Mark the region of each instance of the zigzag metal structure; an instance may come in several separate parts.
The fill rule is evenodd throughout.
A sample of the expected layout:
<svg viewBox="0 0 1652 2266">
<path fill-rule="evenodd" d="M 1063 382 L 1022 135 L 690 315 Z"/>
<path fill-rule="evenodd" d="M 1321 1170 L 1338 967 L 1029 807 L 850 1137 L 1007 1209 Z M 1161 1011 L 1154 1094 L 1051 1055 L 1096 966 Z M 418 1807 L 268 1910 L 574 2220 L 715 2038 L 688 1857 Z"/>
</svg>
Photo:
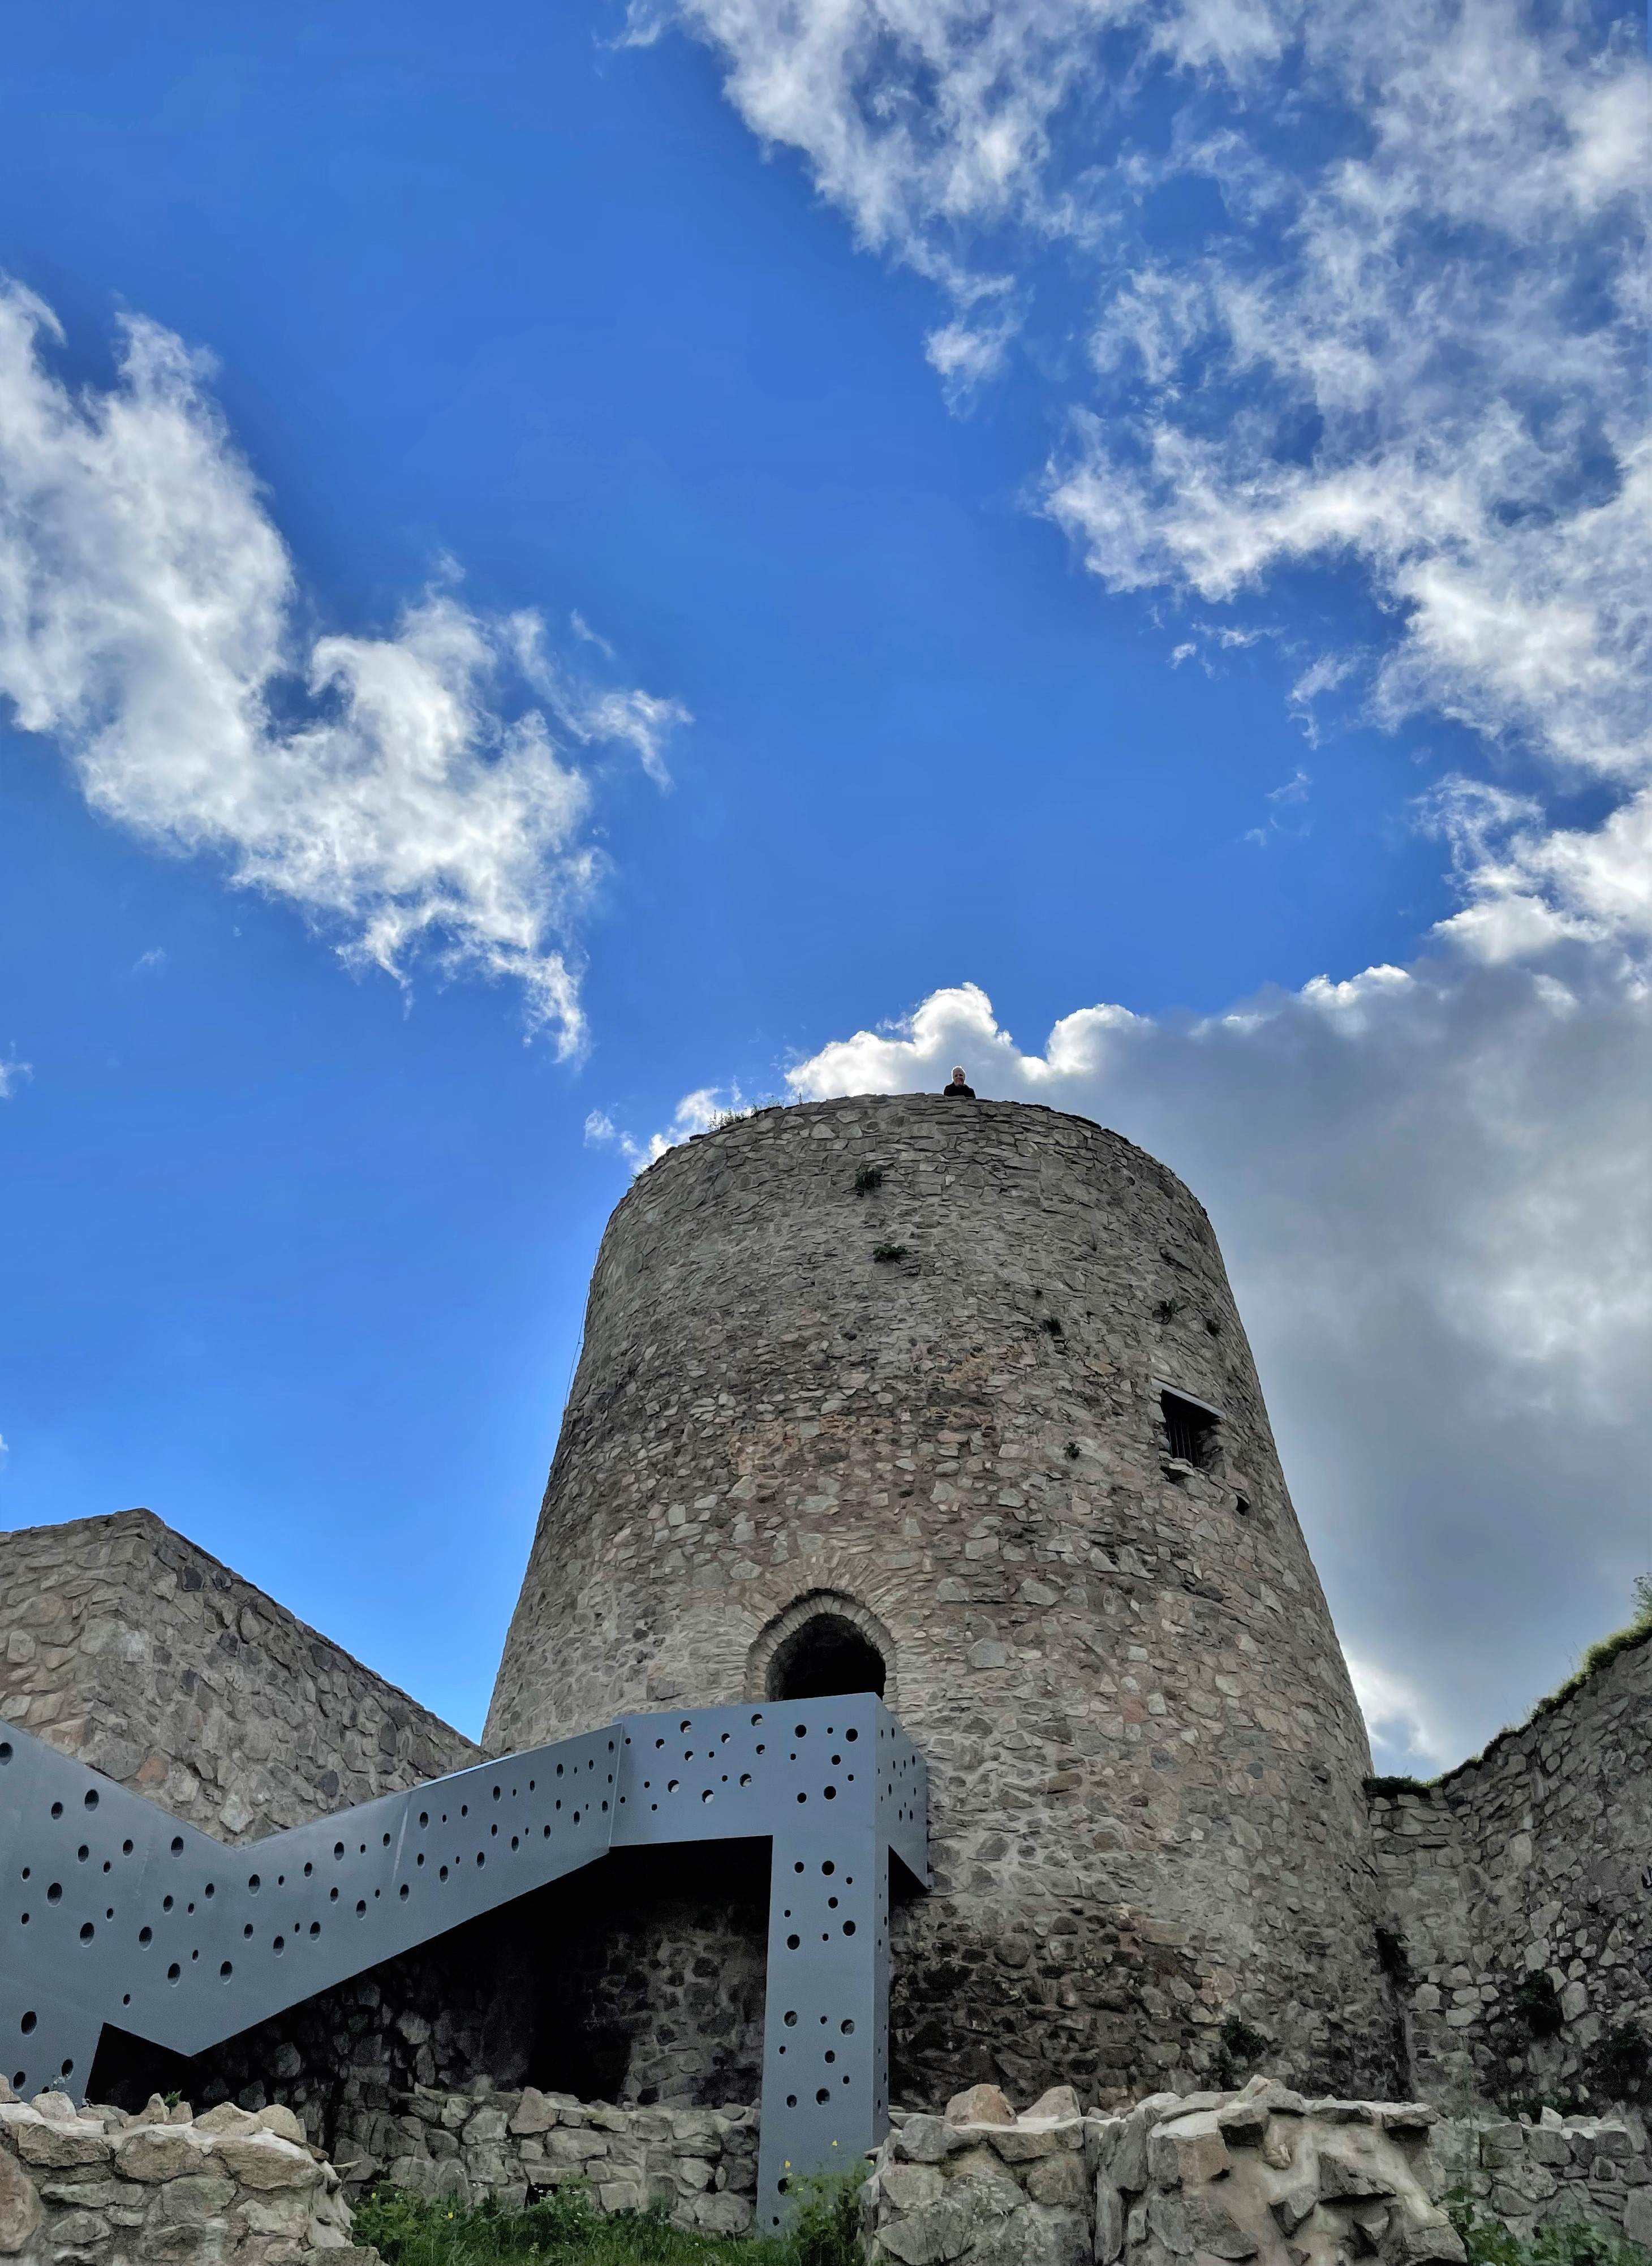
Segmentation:
<svg viewBox="0 0 1652 2266">
<path fill-rule="evenodd" d="M 857 1696 L 626 1716 L 603 1729 L 465 1770 L 238 1847 L 229 1847 L 18 1729 L 0 1725 L 0 2070 L 20 2093 L 58 2082 L 81 2099 L 105 2023 L 186 2056 L 198 2053 L 416 1946 L 626 1846 L 767 1837 L 771 1856 L 758 2213 L 761 2225 L 780 2226 L 791 2179 L 859 2156 L 887 2130 L 888 1925 L 891 1854 L 927 1887 L 926 1772 L 920 1754 L 878 1699 Z"/>
</svg>

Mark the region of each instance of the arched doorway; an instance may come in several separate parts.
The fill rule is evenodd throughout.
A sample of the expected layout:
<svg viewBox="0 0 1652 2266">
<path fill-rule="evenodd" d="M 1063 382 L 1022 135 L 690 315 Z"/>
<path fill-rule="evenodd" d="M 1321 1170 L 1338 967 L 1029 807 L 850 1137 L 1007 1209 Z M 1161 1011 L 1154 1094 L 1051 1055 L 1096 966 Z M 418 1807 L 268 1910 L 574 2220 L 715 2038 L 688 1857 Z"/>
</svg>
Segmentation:
<svg viewBox="0 0 1652 2266">
<path fill-rule="evenodd" d="M 828 1610 L 811 1616 L 780 1641 L 768 1664 L 765 1697 L 771 1700 L 807 1700 L 867 1692 L 884 1696 L 888 1667 L 878 1648 L 849 1620 Z"/>
<path fill-rule="evenodd" d="M 768 1624 L 749 1653 L 745 1690 L 749 1699 L 771 1702 L 873 1692 L 894 1710 L 899 1706 L 894 1641 L 878 1617 L 851 1596 L 823 1589 L 796 1599 Z"/>
</svg>

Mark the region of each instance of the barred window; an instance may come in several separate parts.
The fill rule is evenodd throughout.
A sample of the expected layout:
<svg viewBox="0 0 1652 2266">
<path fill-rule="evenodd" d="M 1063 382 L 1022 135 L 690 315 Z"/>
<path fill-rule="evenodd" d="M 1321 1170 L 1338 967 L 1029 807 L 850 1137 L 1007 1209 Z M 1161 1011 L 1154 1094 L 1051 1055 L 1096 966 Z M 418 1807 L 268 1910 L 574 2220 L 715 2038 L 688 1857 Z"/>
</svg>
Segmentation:
<svg viewBox="0 0 1652 2266">
<path fill-rule="evenodd" d="M 1203 1467 L 1211 1454 L 1220 1419 L 1216 1411 L 1166 1388 L 1160 1394 L 1161 1408 L 1171 1455 L 1197 1467 Z"/>
</svg>

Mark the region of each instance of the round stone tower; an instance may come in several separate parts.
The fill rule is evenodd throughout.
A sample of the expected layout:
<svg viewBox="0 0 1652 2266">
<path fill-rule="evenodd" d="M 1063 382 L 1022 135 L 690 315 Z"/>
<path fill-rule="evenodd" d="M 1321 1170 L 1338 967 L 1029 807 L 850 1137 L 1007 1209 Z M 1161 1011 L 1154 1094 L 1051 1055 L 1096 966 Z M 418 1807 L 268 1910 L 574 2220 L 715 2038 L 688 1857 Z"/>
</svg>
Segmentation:
<svg viewBox="0 0 1652 2266">
<path fill-rule="evenodd" d="M 1257 2055 L 1309 2086 L 1369 2090 L 1392 2081 L 1395 2021 L 1377 1955 L 1363 1729 L 1324 1599 L 1286 1491 L 1250 1353 L 1205 1212 L 1172 1173 L 1124 1139 L 1085 1120 L 1022 1104 L 907 1095 L 769 1108 L 673 1150 L 641 1176 L 615 1211 L 597 1257 L 580 1363 L 486 1727 L 492 1752 L 554 1738 L 629 1710 L 878 1688 L 929 1758 L 934 1891 L 900 1908 L 893 1941 L 892 2050 L 897 2096 L 930 2103 L 982 2077 L 1024 2098 L 1064 2080 L 1103 2101 L 1213 2074 L 1232 2083 Z"/>
</svg>

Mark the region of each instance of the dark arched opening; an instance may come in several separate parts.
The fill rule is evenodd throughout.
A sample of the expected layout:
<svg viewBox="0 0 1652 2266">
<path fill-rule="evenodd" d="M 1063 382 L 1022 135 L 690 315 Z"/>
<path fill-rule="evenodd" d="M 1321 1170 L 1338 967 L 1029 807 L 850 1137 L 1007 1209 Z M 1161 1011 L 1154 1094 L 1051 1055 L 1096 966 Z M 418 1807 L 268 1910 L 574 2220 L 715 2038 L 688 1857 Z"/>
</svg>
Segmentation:
<svg viewBox="0 0 1652 2266">
<path fill-rule="evenodd" d="M 779 1642 L 768 1666 L 766 1697 L 771 1700 L 807 1700 L 870 1692 L 882 1698 L 886 1684 L 886 1663 L 878 1649 L 850 1620 L 830 1612 L 814 1614 Z"/>
</svg>

